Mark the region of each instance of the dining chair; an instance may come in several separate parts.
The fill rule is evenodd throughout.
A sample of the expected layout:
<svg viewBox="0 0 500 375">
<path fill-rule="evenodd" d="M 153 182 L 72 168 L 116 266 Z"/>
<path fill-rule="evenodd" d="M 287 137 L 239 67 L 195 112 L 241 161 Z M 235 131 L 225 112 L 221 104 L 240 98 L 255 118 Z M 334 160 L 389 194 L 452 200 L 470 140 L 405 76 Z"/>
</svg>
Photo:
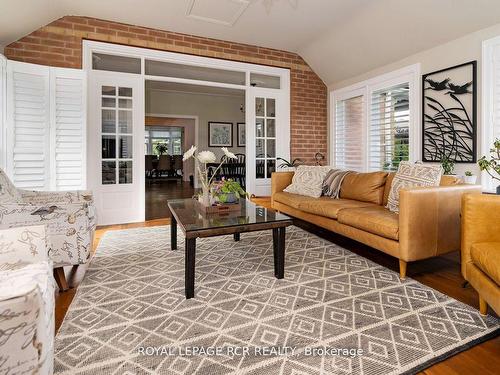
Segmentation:
<svg viewBox="0 0 500 375">
<path fill-rule="evenodd" d="M 183 174 L 183 159 L 182 161 L 183 156 L 181 155 L 174 155 L 173 158 L 173 170 L 176 176 L 182 176 Z"/>
<path fill-rule="evenodd" d="M 161 173 L 164 172 L 168 175 L 170 173 L 172 165 L 171 157 L 168 155 L 160 155 L 159 160 L 158 167 L 158 171 L 161 176 Z"/>
</svg>

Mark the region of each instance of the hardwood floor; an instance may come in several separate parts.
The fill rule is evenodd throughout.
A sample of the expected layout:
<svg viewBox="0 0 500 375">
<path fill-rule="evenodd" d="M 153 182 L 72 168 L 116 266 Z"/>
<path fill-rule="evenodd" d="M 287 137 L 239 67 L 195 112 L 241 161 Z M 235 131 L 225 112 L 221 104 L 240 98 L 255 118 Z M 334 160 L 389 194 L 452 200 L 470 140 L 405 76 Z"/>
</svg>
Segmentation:
<svg viewBox="0 0 500 375">
<path fill-rule="evenodd" d="M 152 180 L 151 182 L 146 183 L 146 199 L 145 197 L 146 220 L 152 220 L 169 217 L 170 215 L 166 202 L 168 199 L 189 198 L 194 195 L 195 191 L 189 184 L 189 182 L 178 180 L 162 180 L 158 181 Z"/>
<path fill-rule="evenodd" d="M 464 281 L 461 275 L 458 252 L 448 255 L 408 264 L 408 276 L 443 293 L 479 309 L 477 294 L 471 286 L 461 287 Z M 458 354 L 425 370 L 421 374 L 430 375 L 473 374 L 498 374 L 500 367 L 500 336 L 490 340 Z M 327 231 L 322 230 L 303 222 L 298 221 L 297 225 L 367 258 L 395 271 L 398 271 L 398 260 L 392 257 L 354 241 Z M 73 288 L 64 293 L 59 293 L 56 298 L 56 330 L 58 330 L 76 291 L 76 287 L 84 276 L 85 266 L 81 266 L 76 269 L 66 269 L 68 281 Z M 157 219 L 140 223 L 117 225 L 97 228 L 94 242 L 94 252 L 103 235 L 108 231 L 121 229 L 162 225 L 169 225 L 170 219 Z M 253 198 L 255 202 L 263 206 L 270 207 L 270 198 Z M 160 210 L 154 209 L 157 215 Z M 165 196 L 161 201 L 163 206 Z M 489 314 L 495 314 L 490 309 Z"/>
</svg>

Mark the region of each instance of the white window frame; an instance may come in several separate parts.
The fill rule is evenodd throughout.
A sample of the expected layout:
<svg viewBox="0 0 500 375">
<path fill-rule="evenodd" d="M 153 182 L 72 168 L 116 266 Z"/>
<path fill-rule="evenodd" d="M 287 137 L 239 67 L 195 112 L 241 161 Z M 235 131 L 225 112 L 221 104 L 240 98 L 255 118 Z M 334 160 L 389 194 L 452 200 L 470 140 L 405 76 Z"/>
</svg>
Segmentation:
<svg viewBox="0 0 500 375">
<path fill-rule="evenodd" d="M 409 161 L 413 162 L 420 159 L 421 149 L 421 91 L 420 80 L 421 74 L 420 63 L 417 63 L 355 84 L 340 89 L 330 90 L 329 94 L 330 98 L 329 109 L 330 113 L 329 152 L 330 165 L 335 165 L 335 119 L 336 102 L 358 96 L 363 95 L 363 148 L 362 146 L 363 171 L 368 171 L 369 151 L 368 143 L 369 139 L 369 128 L 371 121 L 371 104 L 372 92 L 404 83 L 409 83 L 409 113 L 410 117 L 409 128 L 409 146 L 410 144 Z"/>
<path fill-rule="evenodd" d="M 485 155 L 489 155 L 489 150 L 494 142 L 494 106 L 493 104 L 494 100 L 493 83 L 494 76 L 493 72 L 495 67 L 493 54 L 495 47 L 500 47 L 500 35 L 482 42 L 482 90 L 481 121 L 482 125 L 478 132 L 481 142 L 478 142 L 479 148 L 479 157 Z M 486 172 L 481 172 L 481 184 L 486 191 L 495 191 L 495 184 L 492 177 Z"/>
</svg>

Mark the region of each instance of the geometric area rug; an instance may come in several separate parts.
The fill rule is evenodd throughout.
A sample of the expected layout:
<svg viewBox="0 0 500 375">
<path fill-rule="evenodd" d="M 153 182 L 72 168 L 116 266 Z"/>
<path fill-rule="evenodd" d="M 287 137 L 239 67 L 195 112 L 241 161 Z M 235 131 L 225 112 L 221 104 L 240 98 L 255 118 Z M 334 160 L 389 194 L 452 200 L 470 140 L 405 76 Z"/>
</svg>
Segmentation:
<svg viewBox="0 0 500 375">
<path fill-rule="evenodd" d="M 285 279 L 274 278 L 271 231 L 243 233 L 239 242 L 234 242 L 231 235 L 197 240 L 195 298 L 186 301 L 184 294 L 184 262 L 183 237 L 179 230 L 179 251 L 170 251 L 169 226 L 108 231 L 102 239 L 55 340 L 55 374 L 308 374 L 390 374 L 413 373 L 499 334 L 499 320 L 490 316 L 484 317 L 475 309 L 411 279 L 400 281 L 398 274 L 332 243 L 296 227 L 287 227 Z"/>
</svg>

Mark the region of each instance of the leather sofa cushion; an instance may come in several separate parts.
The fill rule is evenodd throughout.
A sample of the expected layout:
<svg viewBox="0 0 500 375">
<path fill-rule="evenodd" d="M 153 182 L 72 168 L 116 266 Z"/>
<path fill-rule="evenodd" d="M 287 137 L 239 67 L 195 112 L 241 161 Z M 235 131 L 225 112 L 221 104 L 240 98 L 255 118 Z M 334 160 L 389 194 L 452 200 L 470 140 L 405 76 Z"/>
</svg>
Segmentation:
<svg viewBox="0 0 500 375">
<path fill-rule="evenodd" d="M 368 207 L 347 209 L 340 211 L 338 218 L 339 222 L 389 239 L 398 240 L 399 238 L 399 215 L 390 211 L 382 206 L 372 206 Z"/>
<path fill-rule="evenodd" d="M 319 198 L 314 198 L 302 195 L 292 193 L 282 192 L 278 192 L 273 195 L 273 199 L 276 201 L 289 206 L 295 208 L 299 209 L 299 206 L 302 202 L 311 201 L 317 200 Z"/>
<path fill-rule="evenodd" d="M 367 202 L 362 202 L 353 200 L 341 199 L 335 199 L 327 197 L 322 197 L 318 199 L 313 199 L 309 201 L 303 201 L 300 203 L 298 208 L 308 213 L 330 218 L 337 219 L 339 212 L 345 209 L 350 208 L 367 207 L 375 205 Z"/>
<path fill-rule="evenodd" d="M 340 192 L 340 197 L 344 199 L 350 199 L 365 202 L 373 203 L 379 205 L 383 204 L 384 189 L 387 177 L 387 172 L 372 172 L 370 173 L 349 173 L 343 180 Z"/>
<path fill-rule="evenodd" d="M 500 242 L 484 242 L 472 244 L 471 249 L 471 256 L 473 263 L 493 280 L 495 281 L 497 285 L 500 285 Z"/>
</svg>

